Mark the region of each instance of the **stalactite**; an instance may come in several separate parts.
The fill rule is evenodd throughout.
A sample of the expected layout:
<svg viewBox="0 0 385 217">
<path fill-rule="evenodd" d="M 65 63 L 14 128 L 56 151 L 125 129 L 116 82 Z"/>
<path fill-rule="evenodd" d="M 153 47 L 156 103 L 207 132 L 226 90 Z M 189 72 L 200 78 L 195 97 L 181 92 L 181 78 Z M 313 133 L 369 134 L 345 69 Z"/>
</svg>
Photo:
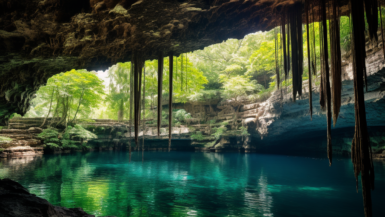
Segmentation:
<svg viewBox="0 0 385 217">
<path fill-rule="evenodd" d="M 162 52 L 159 52 L 158 57 L 158 98 L 157 117 L 157 134 L 159 138 L 160 132 L 161 123 L 162 115 L 162 93 L 163 87 L 162 89 L 163 79 L 163 64 L 164 64 L 163 60 L 163 56 Z"/>
<path fill-rule="evenodd" d="M 326 106 L 327 112 L 326 110 L 327 124 L 327 155 L 329 159 L 329 164 L 332 165 L 332 155 L 331 132 L 331 96 L 329 76 L 328 52 L 328 45 L 327 28 L 326 5 L 325 0 L 321 0 L 321 8 L 322 18 L 321 20 L 322 24 L 321 31 L 322 35 L 321 37 L 322 43 L 321 47 L 322 53 L 322 63 L 323 69 L 321 72 L 321 84 L 320 93 L 322 98 L 323 96 L 323 101 L 321 103 L 321 108 Z"/>
<path fill-rule="evenodd" d="M 169 56 L 169 152 L 171 147 L 172 131 L 172 108 L 173 90 L 173 56 L 171 53 Z"/>
<path fill-rule="evenodd" d="M 310 116 L 312 120 L 313 107 L 312 109 L 312 80 L 311 65 L 311 61 L 310 42 L 310 38 L 309 33 L 310 35 L 309 26 L 309 1 L 306 1 L 306 20 L 307 26 L 306 24 L 307 38 L 307 43 L 308 61 L 308 65 L 309 83 L 309 102 Z"/>
<path fill-rule="evenodd" d="M 336 0 L 332 0 L 333 14 L 332 19 L 330 22 L 330 27 L 331 31 L 330 32 L 331 64 L 332 86 L 332 93 L 333 115 L 333 123 L 335 127 L 340 110 L 341 104 L 341 89 L 342 91 L 341 82 L 342 82 L 341 77 L 341 68 L 342 64 L 341 59 L 340 34 L 340 27 L 339 14 L 337 14 L 337 4 Z"/>
<path fill-rule="evenodd" d="M 289 19 L 290 27 L 290 37 L 291 41 L 292 67 L 292 78 L 293 98 L 295 102 L 297 94 L 300 96 L 302 95 L 302 85 L 303 63 L 303 46 L 302 23 L 302 4 L 295 4 L 292 8 L 290 12 L 290 21 Z"/>
<path fill-rule="evenodd" d="M 358 189 L 358 177 L 361 173 L 361 178 L 365 217 L 372 217 L 372 212 L 371 189 L 374 189 L 374 171 L 372 159 L 372 154 L 369 136 L 368 134 L 367 127 L 365 105 L 363 87 L 363 74 L 365 67 L 365 56 L 365 34 L 364 36 L 365 24 L 364 17 L 363 0 L 354 0 L 354 3 L 350 0 L 349 5 L 351 13 L 352 25 L 352 42 L 353 64 L 354 89 L 355 105 L 355 134 L 352 142 L 351 155 Z"/>
</svg>

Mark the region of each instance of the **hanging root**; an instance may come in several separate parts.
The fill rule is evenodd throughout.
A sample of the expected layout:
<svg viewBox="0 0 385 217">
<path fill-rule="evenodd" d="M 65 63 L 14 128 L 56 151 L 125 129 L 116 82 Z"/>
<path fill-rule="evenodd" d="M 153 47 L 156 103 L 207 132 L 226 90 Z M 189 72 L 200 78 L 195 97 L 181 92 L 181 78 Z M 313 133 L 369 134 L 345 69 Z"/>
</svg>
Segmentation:
<svg viewBox="0 0 385 217">
<path fill-rule="evenodd" d="M 134 65 L 135 70 L 134 71 L 134 118 L 135 124 L 134 122 L 135 134 L 135 138 L 136 148 L 138 148 L 138 137 L 140 122 L 140 105 L 141 91 L 142 63 L 142 59 L 140 55 L 139 55 L 137 51 L 134 57 L 135 64 L 134 62 Z"/>
<path fill-rule="evenodd" d="M 275 59 L 276 71 L 277 87 L 279 90 L 280 86 L 280 76 L 279 63 L 278 65 L 279 61 L 279 54 L 278 56 L 279 50 L 278 37 L 276 29 L 274 30 L 275 40 Z"/>
<path fill-rule="evenodd" d="M 158 99 L 157 118 L 157 134 L 159 138 L 160 132 L 161 121 L 162 115 L 162 92 L 163 70 L 163 63 L 164 65 L 163 58 L 163 54 L 160 52 L 159 51 L 158 58 Z"/>
<path fill-rule="evenodd" d="M 372 42 L 376 42 L 378 39 L 377 30 L 378 32 L 378 15 L 377 4 L 378 6 L 377 0 L 364 0 L 364 7 L 366 11 L 366 16 L 369 29 L 369 35 Z"/>
<path fill-rule="evenodd" d="M 302 4 L 295 4 L 290 11 L 289 21 L 290 25 L 290 33 L 291 47 L 292 61 L 292 65 L 293 99 L 295 102 L 297 94 L 300 96 L 302 95 L 302 86 L 303 64 L 303 46 L 302 23 Z"/>
<path fill-rule="evenodd" d="M 327 28 L 326 5 L 325 0 L 320 1 L 321 4 L 320 9 L 321 7 L 322 20 L 321 18 L 322 23 L 321 28 L 321 38 L 322 62 L 321 60 L 322 68 L 321 74 L 320 97 L 320 101 L 321 107 L 327 109 L 326 113 L 327 121 L 327 155 L 329 160 L 329 164 L 332 165 L 332 155 L 331 132 L 331 96 L 330 85 L 329 74 L 328 51 L 328 45 Z"/>
<path fill-rule="evenodd" d="M 309 102 L 310 116 L 312 120 L 312 115 L 313 111 L 312 106 L 312 81 L 311 64 L 311 60 L 310 43 L 310 38 L 309 33 L 310 35 L 309 26 L 309 1 L 306 1 L 306 9 L 305 7 L 306 13 L 306 20 L 307 26 L 306 24 L 307 38 L 307 43 L 308 61 L 308 65 L 309 83 Z"/>
<path fill-rule="evenodd" d="M 353 65 L 354 88 L 355 104 L 355 134 L 352 142 L 351 155 L 358 189 L 358 177 L 361 172 L 361 178 L 365 217 L 372 217 L 372 212 L 371 189 L 374 189 L 374 171 L 372 159 L 372 154 L 369 136 L 367 130 L 366 115 L 363 89 L 364 83 L 362 79 L 365 67 L 365 34 L 364 36 L 365 26 L 363 0 L 350 0 L 349 4 L 352 20 L 352 43 Z M 369 23 L 369 27 L 375 23 L 377 23 L 377 21 L 372 20 L 373 23 Z M 365 0 L 366 7 L 368 5 L 366 0 Z"/>
<path fill-rule="evenodd" d="M 146 123 L 145 118 L 145 89 L 146 85 L 145 84 L 145 75 L 146 77 L 145 70 L 145 60 L 143 63 L 143 100 L 142 104 L 143 108 L 143 127 L 142 144 L 142 151 L 144 150 L 144 146 L 145 132 L 146 128 L 145 121 Z"/>
<path fill-rule="evenodd" d="M 288 62 L 287 51 L 286 43 L 287 45 L 286 28 L 286 15 L 284 12 L 281 17 L 281 28 L 282 36 L 281 36 L 283 51 L 284 67 L 284 69 L 285 81 L 289 70 Z"/>
<path fill-rule="evenodd" d="M 340 111 L 341 103 L 341 81 L 342 83 L 341 76 L 341 59 L 340 36 L 340 27 L 339 16 L 337 8 L 337 4 L 336 0 L 332 0 L 333 8 L 333 12 L 332 19 L 330 22 L 330 41 L 331 65 L 332 87 L 332 91 L 333 113 L 333 124 L 335 127 L 337 120 Z"/>
<path fill-rule="evenodd" d="M 172 108 L 173 90 L 173 56 L 171 53 L 169 56 L 169 152 L 171 147 L 172 131 Z"/>
</svg>

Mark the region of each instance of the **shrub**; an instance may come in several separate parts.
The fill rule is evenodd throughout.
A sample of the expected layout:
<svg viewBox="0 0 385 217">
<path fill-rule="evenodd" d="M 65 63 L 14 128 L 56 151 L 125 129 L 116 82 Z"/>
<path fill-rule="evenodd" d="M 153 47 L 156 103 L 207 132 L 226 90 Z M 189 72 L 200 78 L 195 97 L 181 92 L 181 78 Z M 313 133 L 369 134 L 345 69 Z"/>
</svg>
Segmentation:
<svg viewBox="0 0 385 217">
<path fill-rule="evenodd" d="M 59 148 L 60 146 L 59 133 L 57 129 L 53 128 L 50 127 L 50 128 L 45 129 L 39 134 L 36 136 L 40 139 L 43 140 L 44 144 L 52 148 Z"/>
<path fill-rule="evenodd" d="M 48 147 L 53 148 L 67 149 L 70 148 L 79 148 L 84 147 L 89 148 L 86 144 L 88 139 L 98 138 L 97 137 L 97 136 L 79 125 L 75 125 L 74 127 L 68 126 L 64 132 L 61 136 L 58 135 L 60 135 L 57 129 L 53 128 L 50 128 L 44 129 L 42 133 L 38 134 L 38 138 L 43 140 L 43 141 Z"/>
<path fill-rule="evenodd" d="M 197 131 L 197 132 L 191 135 L 191 139 L 200 141 L 203 140 L 203 136 L 201 131 Z"/>
<path fill-rule="evenodd" d="M 187 119 L 191 118 L 191 114 L 186 112 L 184 109 L 179 109 L 181 110 L 176 111 L 174 115 L 175 119 L 179 121 L 177 122 L 183 122 Z"/>
<path fill-rule="evenodd" d="M 62 139 L 63 148 L 88 148 L 87 144 L 86 146 L 88 140 L 91 139 L 96 139 L 97 135 L 85 129 L 81 126 L 80 125 L 76 125 L 73 127 L 68 126 L 66 130 L 63 135 L 63 141 Z"/>
</svg>

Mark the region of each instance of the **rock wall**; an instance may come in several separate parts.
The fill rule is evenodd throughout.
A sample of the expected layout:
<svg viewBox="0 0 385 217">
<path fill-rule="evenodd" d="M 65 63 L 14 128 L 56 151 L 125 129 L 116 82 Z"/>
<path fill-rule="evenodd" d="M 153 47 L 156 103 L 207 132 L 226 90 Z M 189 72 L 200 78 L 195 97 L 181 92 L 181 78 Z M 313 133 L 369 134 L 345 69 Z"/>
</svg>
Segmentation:
<svg viewBox="0 0 385 217">
<path fill-rule="evenodd" d="M 0 153 L 0 158 L 12 158 L 33 156 L 38 155 L 42 155 L 44 151 L 43 150 L 44 145 L 40 139 L 36 138 L 36 135 L 42 132 L 42 129 L 38 128 L 29 128 L 28 130 L 12 129 L 4 129 L 0 130 L 0 136 L 7 137 L 12 139 L 13 141 L 0 143 L 0 148 L 2 149 Z"/>
<path fill-rule="evenodd" d="M 326 140 L 326 120 L 325 111 L 321 110 L 319 103 L 319 96 L 318 87 L 313 88 L 313 117 L 311 121 L 308 98 L 309 96 L 308 86 L 305 81 L 303 87 L 304 94 L 293 102 L 291 93 L 284 88 L 282 91 L 275 91 L 273 94 L 266 102 L 259 104 L 259 108 L 260 114 L 255 113 L 255 118 L 246 119 L 251 135 L 251 144 L 255 144 L 257 149 L 262 152 L 268 152 L 281 144 L 290 143 L 290 148 L 295 149 L 296 145 L 306 138 L 308 139 L 308 146 L 316 148 L 315 143 L 323 147 Z M 369 131 L 371 135 L 371 143 L 375 151 L 385 150 L 385 136 L 381 127 L 385 126 L 385 114 L 383 111 L 385 107 L 385 63 L 382 48 L 382 42 L 376 46 L 367 45 L 367 56 L 366 60 L 368 80 L 368 89 L 365 93 L 365 101 Z M 354 114 L 354 100 L 352 66 L 352 62 L 349 57 L 345 57 L 343 64 L 342 105 L 336 126 L 332 127 L 333 148 L 335 153 L 350 152 L 350 147 L 353 135 L 355 123 Z M 347 134 L 340 134 L 343 130 Z M 326 148 L 323 148 L 326 157 Z"/>
</svg>

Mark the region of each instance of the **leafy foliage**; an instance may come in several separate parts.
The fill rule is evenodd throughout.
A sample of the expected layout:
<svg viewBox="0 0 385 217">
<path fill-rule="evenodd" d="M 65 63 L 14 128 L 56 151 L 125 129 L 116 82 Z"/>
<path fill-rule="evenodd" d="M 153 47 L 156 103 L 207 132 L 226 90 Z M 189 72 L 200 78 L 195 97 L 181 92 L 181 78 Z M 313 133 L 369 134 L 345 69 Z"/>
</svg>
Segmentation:
<svg viewBox="0 0 385 217">
<path fill-rule="evenodd" d="M 188 119 L 191 118 L 191 114 L 186 112 L 184 109 L 179 109 L 181 110 L 176 111 L 174 115 L 175 119 L 180 122 L 184 122 L 186 120 L 184 119 Z"/>
<path fill-rule="evenodd" d="M 102 81 L 98 78 L 94 72 L 89 72 L 85 70 L 72 70 L 65 73 L 58 74 L 48 79 L 47 85 L 42 87 L 38 90 L 36 99 L 33 102 L 33 110 L 28 113 L 30 117 L 46 115 L 50 114 L 54 117 L 59 117 L 59 121 L 57 124 L 65 125 L 77 117 L 86 117 L 88 118 L 93 108 L 98 107 L 104 94 L 104 87 Z M 52 107 L 52 114 L 50 109 L 47 109 Z M 43 112 L 39 111 L 36 110 L 43 110 Z"/>
<path fill-rule="evenodd" d="M 201 131 L 197 131 L 197 132 L 191 135 L 191 139 L 194 140 L 202 141 L 204 139 Z"/>
<path fill-rule="evenodd" d="M 239 75 L 229 79 L 225 82 L 223 86 L 222 97 L 225 99 L 232 99 L 237 100 L 238 97 L 242 96 L 246 96 L 249 94 L 255 92 L 253 91 L 258 91 L 263 89 L 262 85 L 257 84 L 255 80 L 250 80 L 248 77 L 244 76 L 239 76 Z"/>
<path fill-rule="evenodd" d="M 96 139 L 97 137 L 96 135 L 85 129 L 79 125 L 75 125 L 74 127 L 68 126 L 62 134 L 59 133 L 57 129 L 53 128 L 48 128 L 43 130 L 37 137 L 43 140 L 44 143 L 51 148 L 70 149 L 87 148 L 86 142 L 90 139 Z"/>
<path fill-rule="evenodd" d="M 38 138 L 43 140 L 44 143 L 48 146 L 52 148 L 59 148 L 60 146 L 59 133 L 57 129 L 53 128 L 46 128 L 48 129 L 44 129 L 43 132 L 37 135 Z"/>
</svg>

